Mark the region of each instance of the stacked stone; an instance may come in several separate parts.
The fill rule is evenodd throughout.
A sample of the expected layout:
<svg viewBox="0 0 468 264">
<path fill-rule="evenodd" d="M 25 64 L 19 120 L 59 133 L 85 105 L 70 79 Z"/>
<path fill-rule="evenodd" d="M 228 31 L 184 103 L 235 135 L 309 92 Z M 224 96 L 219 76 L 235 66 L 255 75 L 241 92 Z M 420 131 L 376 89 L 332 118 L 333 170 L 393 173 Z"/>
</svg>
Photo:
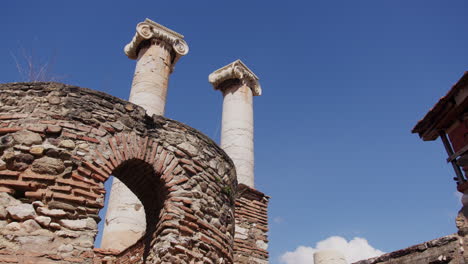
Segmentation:
<svg viewBox="0 0 468 264">
<path fill-rule="evenodd" d="M 238 184 L 238 196 L 236 200 L 235 219 L 236 223 L 235 236 L 235 263 L 243 263 L 264 264 L 268 263 L 268 241 L 267 237 L 268 227 L 268 217 L 267 212 L 269 197 L 258 191 L 243 184 Z"/>
<path fill-rule="evenodd" d="M 158 116 L 149 117 L 141 107 L 97 91 L 55 83 L 14 83 L 0 85 L 0 191 L 0 224 L 1 228 L 0 247 L 1 261 L 32 263 L 46 262 L 69 263 L 104 263 L 109 260 L 118 263 L 166 262 L 171 263 L 233 263 L 234 220 L 234 198 L 237 187 L 234 165 L 227 155 L 211 140 L 199 132 L 183 124 Z M 129 187 L 143 203 L 148 225 L 145 236 L 127 249 L 121 252 L 93 250 L 93 242 L 97 232 L 98 214 L 103 205 L 105 191 L 103 183 L 112 173 Z"/>
<path fill-rule="evenodd" d="M 462 205 L 463 205 L 456 218 L 456 225 L 458 229 L 458 233 L 457 233 L 459 237 L 458 245 L 460 254 L 462 258 L 463 258 L 464 263 L 468 263 L 468 208 L 468 190 L 465 190 L 465 191 L 462 197 Z"/>
<path fill-rule="evenodd" d="M 355 262 L 354 264 L 397 264 L 401 263 L 422 264 L 434 263 L 447 264 L 459 264 L 464 263 L 460 258 L 458 250 L 458 236 L 455 234 L 446 236 L 406 248 L 382 255 L 381 256 L 365 260 Z"/>
</svg>

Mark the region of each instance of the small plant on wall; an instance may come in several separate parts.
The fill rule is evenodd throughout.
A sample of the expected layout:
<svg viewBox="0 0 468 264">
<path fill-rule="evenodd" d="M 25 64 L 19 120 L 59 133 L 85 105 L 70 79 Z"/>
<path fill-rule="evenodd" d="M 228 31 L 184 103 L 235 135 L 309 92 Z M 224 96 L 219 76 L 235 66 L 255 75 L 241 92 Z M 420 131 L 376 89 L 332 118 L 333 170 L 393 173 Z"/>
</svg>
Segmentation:
<svg viewBox="0 0 468 264">
<path fill-rule="evenodd" d="M 58 81 L 63 79 L 53 73 L 53 68 L 55 64 L 56 60 L 56 52 L 46 58 L 44 58 L 38 55 L 36 49 L 33 47 L 29 49 L 25 49 L 24 47 L 20 47 L 17 52 L 11 52 L 11 55 L 15 63 L 15 65 L 20 76 L 21 81 L 32 82 L 45 82 Z"/>
</svg>

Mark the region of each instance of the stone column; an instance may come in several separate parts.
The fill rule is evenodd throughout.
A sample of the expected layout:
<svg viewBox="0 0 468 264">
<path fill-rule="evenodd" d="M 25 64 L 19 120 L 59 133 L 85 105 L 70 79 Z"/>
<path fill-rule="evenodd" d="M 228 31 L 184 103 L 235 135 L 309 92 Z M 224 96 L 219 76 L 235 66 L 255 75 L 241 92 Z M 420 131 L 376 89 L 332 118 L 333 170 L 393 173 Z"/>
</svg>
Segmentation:
<svg viewBox="0 0 468 264">
<path fill-rule="evenodd" d="M 189 49 L 182 35 L 167 28 L 151 20 L 147 19 L 137 25 L 135 35 L 131 42 L 124 47 L 125 54 L 131 59 L 137 60 L 129 101 L 145 108 L 148 115 L 164 115 L 169 76 L 180 57 L 186 55 Z M 114 178 L 108 205 L 101 247 L 122 250 L 136 242 L 146 230 L 145 211 L 139 199 L 119 179 Z"/>
<path fill-rule="evenodd" d="M 345 258 L 341 253 L 341 252 L 334 250 L 320 250 L 322 251 L 315 252 L 314 255 L 314 263 L 317 264 L 347 264 L 347 262 Z"/>
<path fill-rule="evenodd" d="M 217 70 L 209 75 L 209 81 L 215 89 L 220 90 L 223 94 L 223 109 L 222 118 L 221 147 L 230 157 L 234 162 L 236 169 L 238 182 L 254 188 L 254 152 L 253 129 L 253 96 L 257 96 L 261 95 L 261 88 L 258 81 L 258 77 L 243 63 L 239 60 L 232 63 Z"/>
</svg>

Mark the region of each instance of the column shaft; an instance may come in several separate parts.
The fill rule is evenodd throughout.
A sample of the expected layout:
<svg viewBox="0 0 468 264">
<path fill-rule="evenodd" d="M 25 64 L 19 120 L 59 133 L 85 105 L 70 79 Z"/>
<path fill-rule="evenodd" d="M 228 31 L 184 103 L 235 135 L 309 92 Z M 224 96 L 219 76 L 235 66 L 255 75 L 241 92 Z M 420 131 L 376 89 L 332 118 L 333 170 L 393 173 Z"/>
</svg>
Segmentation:
<svg viewBox="0 0 468 264">
<path fill-rule="evenodd" d="M 143 107 L 150 116 L 154 114 L 159 115 L 164 115 L 168 84 L 168 81 L 170 73 L 171 58 L 170 51 L 164 47 L 164 43 L 156 39 L 151 39 L 152 43 L 141 48 L 139 52 L 131 91 L 129 101 Z"/>
<path fill-rule="evenodd" d="M 238 83 L 223 89 L 223 94 L 224 98 L 223 103 L 221 140 L 221 147 L 231 158 L 235 165 L 239 184 L 240 182 L 250 187 L 254 187 L 254 153 L 253 130 L 253 96 L 251 88 L 244 84 Z"/>
<path fill-rule="evenodd" d="M 108 207 L 105 220 L 103 238 L 102 236 L 101 248 L 123 250 L 137 241 L 144 233 L 146 229 L 145 212 L 143 207 L 140 201 L 128 187 L 118 179 L 114 178 L 111 189 Z"/>
</svg>

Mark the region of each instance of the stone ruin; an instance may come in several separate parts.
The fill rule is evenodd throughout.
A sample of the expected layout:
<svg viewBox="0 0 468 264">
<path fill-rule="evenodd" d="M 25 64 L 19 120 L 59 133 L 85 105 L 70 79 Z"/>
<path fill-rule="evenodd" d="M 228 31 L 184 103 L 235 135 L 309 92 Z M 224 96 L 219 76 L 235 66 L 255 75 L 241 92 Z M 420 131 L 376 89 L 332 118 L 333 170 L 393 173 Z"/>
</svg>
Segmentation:
<svg viewBox="0 0 468 264">
<path fill-rule="evenodd" d="M 221 147 L 200 132 L 184 124 L 163 117 L 169 77 L 177 60 L 188 52 L 188 46 L 181 35 L 148 19 L 137 25 L 137 31 L 133 39 L 124 49 L 128 57 L 137 61 L 129 102 L 98 91 L 57 83 L 20 83 L 0 84 L 0 246 L 0 263 L 263 263 L 268 263 L 267 208 L 269 197 L 254 188 L 253 165 L 253 96 L 261 93 L 258 77 L 240 61 L 236 61 L 210 74 L 209 80 L 224 96 Z M 111 190 L 101 249 L 94 248 L 99 212 L 104 207 L 104 183 L 112 175 L 116 177 Z"/>
<path fill-rule="evenodd" d="M 125 49 L 126 56 L 137 61 L 129 102 L 98 91 L 57 83 L 20 83 L 0 84 L 0 263 L 87 263 L 100 264 L 135 263 L 268 263 L 267 212 L 269 197 L 254 188 L 253 96 L 262 95 L 259 79 L 245 64 L 238 60 L 213 72 L 208 81 L 223 94 L 223 113 L 220 146 L 198 131 L 186 125 L 163 117 L 169 78 L 177 61 L 190 50 L 181 35 L 148 19 L 137 25 L 137 32 Z M 463 195 L 463 206 L 457 218 L 458 233 L 356 263 L 361 264 L 439 263 L 459 264 L 467 263 L 468 219 L 468 72 L 462 78 L 412 130 L 424 140 L 442 139 L 456 175 L 457 188 Z M 99 212 L 104 207 L 104 183 L 111 175 L 116 176 L 112 185 L 101 248 L 94 248 Z M 325 251 L 315 254 L 316 264 L 347 263 L 339 252 Z"/>
</svg>

